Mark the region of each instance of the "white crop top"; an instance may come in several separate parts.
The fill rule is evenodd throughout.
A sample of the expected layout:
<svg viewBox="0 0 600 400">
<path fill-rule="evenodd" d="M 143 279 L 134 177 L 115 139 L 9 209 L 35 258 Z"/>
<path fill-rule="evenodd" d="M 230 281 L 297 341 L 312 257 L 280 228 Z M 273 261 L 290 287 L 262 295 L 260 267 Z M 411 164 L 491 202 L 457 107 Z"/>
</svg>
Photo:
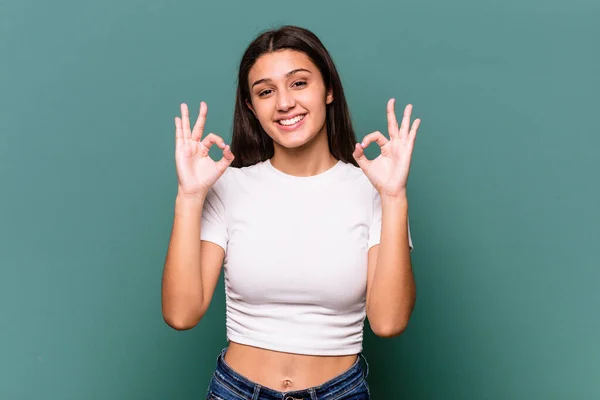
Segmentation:
<svg viewBox="0 0 600 400">
<path fill-rule="evenodd" d="M 369 248 L 379 243 L 381 224 L 381 207 L 379 195 L 361 169 L 341 161 L 328 170 L 315 176 L 297 177 L 275 169 L 268 160 L 249 167 L 227 169 L 211 189 L 205 201 L 201 224 L 201 239 L 215 243 L 225 249 L 224 270 L 226 302 L 226 329 L 228 340 L 257 347 L 292 353 L 315 355 L 346 355 L 359 353 L 362 349 L 363 327 L 366 314 L 367 263 Z M 409 243 L 412 248 L 409 229 Z"/>
</svg>

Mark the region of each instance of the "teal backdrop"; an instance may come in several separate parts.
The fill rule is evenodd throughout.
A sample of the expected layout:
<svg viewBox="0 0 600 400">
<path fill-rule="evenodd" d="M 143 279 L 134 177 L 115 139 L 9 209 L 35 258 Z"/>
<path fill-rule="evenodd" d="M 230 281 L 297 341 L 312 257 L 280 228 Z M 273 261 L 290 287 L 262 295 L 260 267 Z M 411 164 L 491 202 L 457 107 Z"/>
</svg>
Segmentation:
<svg viewBox="0 0 600 400">
<path fill-rule="evenodd" d="M 341 74 L 359 138 L 374 130 L 386 131 L 385 101 L 394 96 L 400 107 L 410 102 L 422 122 L 414 153 L 409 186 L 410 217 L 415 249 L 412 255 L 418 290 L 417 304 L 406 333 L 394 339 L 378 339 L 366 325 L 365 352 L 371 367 L 370 382 L 374 399 L 600 399 L 600 211 L 600 131 L 598 127 L 600 80 L 600 3 L 592 0 L 555 1 L 532 0 L 489 2 L 471 0 L 302 2 L 167 1 L 155 0 L 53 1 L 9 0 L 0 2 L 0 399 L 203 399 L 218 352 L 226 345 L 222 279 L 207 316 L 193 329 L 182 333 L 169 328 L 161 317 L 160 294 L 162 269 L 171 227 L 176 186 L 173 121 L 181 102 L 189 103 L 194 120 L 201 100 L 210 106 L 206 130 L 230 139 L 237 65 L 245 46 L 264 28 L 293 23 L 312 29 L 330 50 Z"/>
</svg>

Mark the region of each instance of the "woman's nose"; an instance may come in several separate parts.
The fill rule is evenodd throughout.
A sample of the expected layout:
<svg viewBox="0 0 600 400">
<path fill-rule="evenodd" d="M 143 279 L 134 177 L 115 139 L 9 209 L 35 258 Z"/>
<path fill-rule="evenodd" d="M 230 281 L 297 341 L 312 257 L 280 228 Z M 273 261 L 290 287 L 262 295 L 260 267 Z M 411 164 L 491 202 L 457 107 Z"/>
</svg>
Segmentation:
<svg viewBox="0 0 600 400">
<path fill-rule="evenodd" d="M 277 107 L 279 111 L 285 111 L 295 106 L 295 100 L 292 94 L 285 90 L 281 91 L 279 91 L 277 97 Z"/>
</svg>

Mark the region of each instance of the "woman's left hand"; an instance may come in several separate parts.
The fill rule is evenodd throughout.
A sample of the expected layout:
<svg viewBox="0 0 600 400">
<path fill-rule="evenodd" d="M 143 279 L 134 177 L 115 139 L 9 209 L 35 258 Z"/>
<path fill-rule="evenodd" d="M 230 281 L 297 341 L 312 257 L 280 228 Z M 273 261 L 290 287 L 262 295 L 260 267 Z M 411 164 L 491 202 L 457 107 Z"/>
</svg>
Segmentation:
<svg viewBox="0 0 600 400">
<path fill-rule="evenodd" d="M 353 156 L 365 174 L 382 197 L 399 197 L 406 196 L 406 186 L 410 168 L 410 164 L 416 135 L 421 119 L 416 119 L 409 130 L 412 105 L 408 104 L 405 108 L 400 128 L 397 122 L 394 109 L 395 99 L 389 99 L 387 106 L 387 113 L 389 140 L 379 131 L 366 135 L 361 143 L 356 144 Z M 367 159 L 363 150 L 375 141 L 380 146 L 381 154 L 372 161 Z"/>
</svg>

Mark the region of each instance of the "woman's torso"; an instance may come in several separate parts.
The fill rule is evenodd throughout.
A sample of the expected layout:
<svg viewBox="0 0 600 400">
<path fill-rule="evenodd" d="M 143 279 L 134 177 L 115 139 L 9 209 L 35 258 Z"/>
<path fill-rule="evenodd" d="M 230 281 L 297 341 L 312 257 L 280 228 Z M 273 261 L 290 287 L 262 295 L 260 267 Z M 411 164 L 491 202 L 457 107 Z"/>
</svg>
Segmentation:
<svg viewBox="0 0 600 400">
<path fill-rule="evenodd" d="M 285 176 L 265 163 L 241 170 L 230 170 L 214 188 L 202 224 L 203 240 L 212 240 L 227 250 L 224 264 L 227 313 L 227 333 L 230 344 L 224 360 L 236 372 L 261 385 L 280 391 L 297 390 L 319 385 L 347 371 L 355 362 L 362 347 L 362 329 L 365 316 L 365 304 L 368 248 L 378 239 L 371 235 L 379 233 L 379 227 L 374 220 L 374 189 L 359 169 L 348 165 L 339 164 L 328 172 L 312 178 L 301 179 Z"/>
</svg>

